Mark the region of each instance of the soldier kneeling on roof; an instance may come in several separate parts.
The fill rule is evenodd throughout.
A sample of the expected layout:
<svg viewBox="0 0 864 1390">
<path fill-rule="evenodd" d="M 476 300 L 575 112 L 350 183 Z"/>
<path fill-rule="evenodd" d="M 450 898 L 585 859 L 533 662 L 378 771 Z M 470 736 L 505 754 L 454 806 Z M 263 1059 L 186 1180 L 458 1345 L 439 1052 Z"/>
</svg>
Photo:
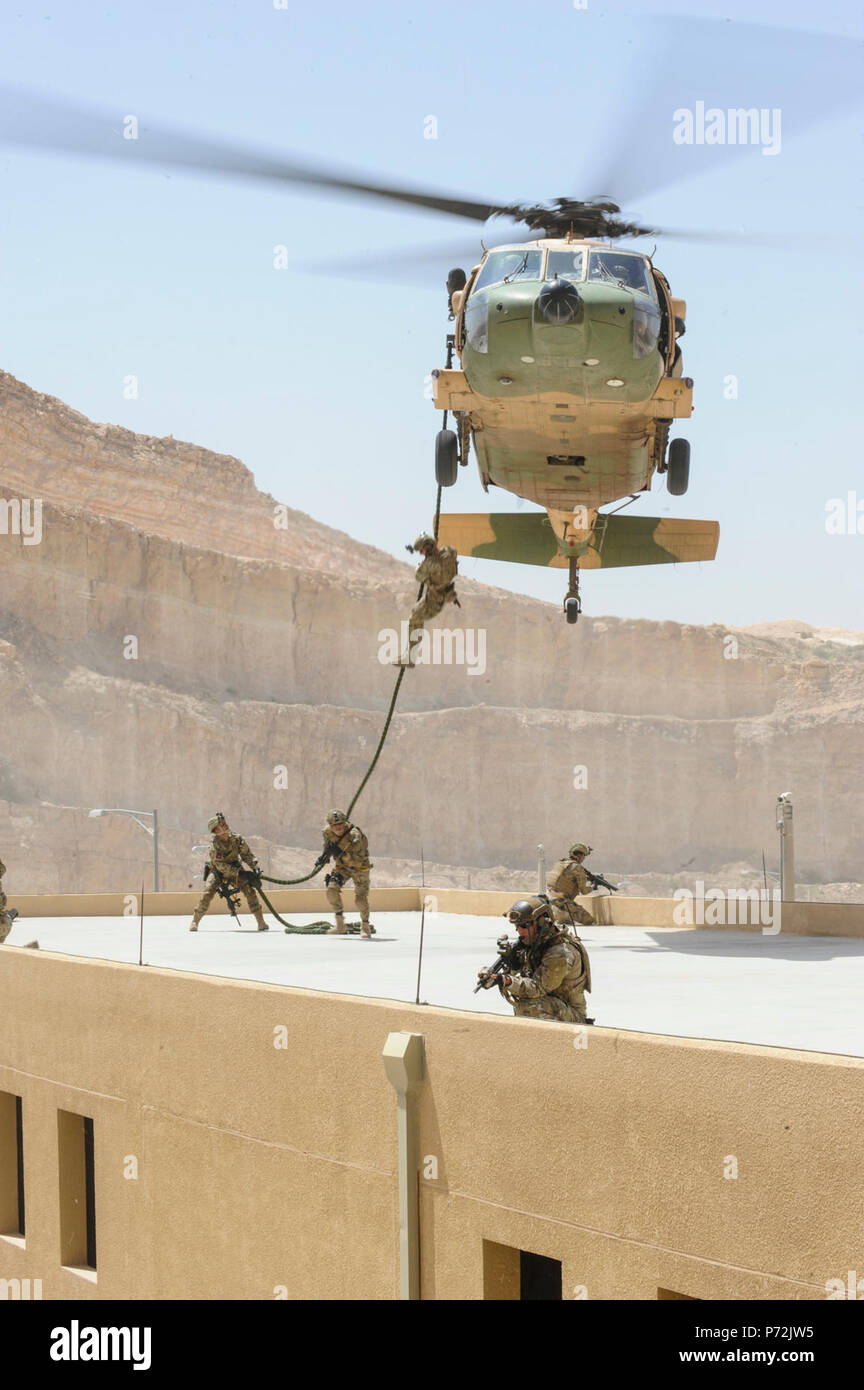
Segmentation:
<svg viewBox="0 0 864 1390">
<path fill-rule="evenodd" d="M 588 844 L 577 842 L 570 847 L 569 856 L 557 861 L 547 877 L 547 889 L 549 894 L 555 896 L 558 901 L 553 903 L 555 921 L 562 923 L 574 922 L 584 925 L 595 925 L 595 920 L 587 910 L 575 901 L 576 896 L 588 894 L 593 890 L 582 864 L 586 856 L 592 852 Z"/>
<path fill-rule="evenodd" d="M 591 988 L 590 963 L 586 949 L 573 928 L 569 930 L 554 922 L 551 905 L 543 895 L 516 901 L 506 916 L 516 928 L 520 942 L 511 948 L 502 973 L 479 972 L 479 982 L 485 989 L 497 984 L 517 1016 L 583 1024 L 594 1022 L 587 1017 L 585 995 Z"/>
</svg>

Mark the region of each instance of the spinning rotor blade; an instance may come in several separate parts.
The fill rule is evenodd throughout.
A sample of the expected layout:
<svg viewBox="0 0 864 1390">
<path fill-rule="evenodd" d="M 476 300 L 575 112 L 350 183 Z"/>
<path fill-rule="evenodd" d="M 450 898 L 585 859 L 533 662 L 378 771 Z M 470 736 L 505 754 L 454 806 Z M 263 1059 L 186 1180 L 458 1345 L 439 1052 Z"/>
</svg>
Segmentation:
<svg viewBox="0 0 864 1390">
<path fill-rule="evenodd" d="M 162 165 L 273 181 L 383 199 L 482 222 L 502 208 L 495 204 L 368 181 L 351 172 L 341 173 L 325 168 L 299 164 L 286 159 L 168 128 L 142 124 L 135 138 L 124 137 L 123 125 L 129 117 L 110 116 L 61 98 L 45 96 L 0 83 L 0 141 L 50 151 L 113 159 L 129 164 Z"/>
<path fill-rule="evenodd" d="M 638 46 L 638 65 L 631 87 L 614 93 L 613 135 L 596 178 L 578 180 L 583 188 L 608 189 L 606 213 L 745 156 L 772 172 L 784 138 L 825 120 L 858 99 L 863 86 L 861 42 L 835 35 L 713 19 L 666 17 L 649 21 Z M 157 165 L 264 180 L 326 192 L 363 196 L 483 223 L 499 214 L 527 221 L 542 236 L 546 211 L 555 229 L 565 232 L 571 214 L 577 234 L 625 236 L 649 230 L 636 223 L 604 227 L 603 209 L 564 198 L 565 208 L 496 203 L 406 187 L 293 160 L 164 127 L 142 124 L 134 139 L 125 127 L 130 117 L 104 115 L 64 98 L 44 96 L 0 83 L 0 141 L 50 151 L 113 159 L 127 164 Z M 706 74 L 704 54 L 710 53 L 711 71 Z M 718 232 L 720 240 L 737 239 Z"/>
<path fill-rule="evenodd" d="M 593 190 L 609 190 L 617 202 L 631 210 L 634 204 L 681 182 L 715 172 L 746 158 L 763 166 L 762 174 L 774 173 L 784 142 L 833 117 L 860 100 L 864 85 L 864 46 L 859 40 L 827 33 L 708 18 L 662 16 L 644 24 L 644 43 L 640 43 L 639 79 L 630 101 L 618 102 L 610 116 L 613 131 L 608 148 L 582 186 Z M 705 52 L 710 54 L 710 71 L 706 71 Z M 692 130 L 687 131 L 688 115 L 692 116 Z"/>
<path fill-rule="evenodd" d="M 455 241 L 424 246 L 411 249 L 399 248 L 386 252 L 375 250 L 348 260 L 337 258 L 297 267 L 305 273 L 313 272 L 376 282 L 400 284 L 415 284 L 420 287 L 430 288 L 430 272 L 442 281 L 450 267 L 459 266 L 467 271 L 481 260 L 483 249 L 480 242 Z M 805 243 L 803 238 L 729 230 L 696 230 L 657 228 L 650 233 L 660 240 L 676 240 L 736 247 L 772 248 L 778 250 L 799 250 Z M 498 244 L 514 245 L 534 239 L 533 233 L 531 237 L 503 237 L 499 243 L 488 239 L 488 248 Z M 640 238 L 639 249 L 644 249 L 645 238 Z M 439 288 L 437 280 L 431 287 Z M 622 236 L 622 244 L 629 240 Z"/>
</svg>

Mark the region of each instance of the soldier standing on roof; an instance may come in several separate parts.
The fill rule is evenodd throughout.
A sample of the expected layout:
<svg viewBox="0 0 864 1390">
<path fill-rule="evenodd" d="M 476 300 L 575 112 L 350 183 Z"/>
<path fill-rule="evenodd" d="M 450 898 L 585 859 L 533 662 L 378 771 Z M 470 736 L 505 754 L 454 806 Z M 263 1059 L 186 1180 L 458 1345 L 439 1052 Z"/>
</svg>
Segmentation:
<svg viewBox="0 0 864 1390">
<path fill-rule="evenodd" d="M 195 909 L 189 931 L 198 931 L 198 925 L 218 891 L 218 879 L 234 891 L 243 893 L 250 911 L 256 919 L 258 931 L 265 931 L 269 929 L 263 917 L 263 910 L 254 885 L 254 878 L 259 872 L 258 863 L 245 840 L 241 837 L 231 832 L 223 815 L 219 813 L 208 822 L 208 829 L 212 834 L 212 839 L 208 866 L 205 873 L 205 891 Z M 243 867 L 244 863 L 249 866 L 251 873 Z M 211 885 L 206 884 L 208 877 Z"/>
<path fill-rule="evenodd" d="M 327 900 L 335 912 L 336 924 L 328 934 L 347 934 L 341 890 L 346 880 L 353 880 L 356 904 L 361 916 L 361 938 L 371 939 L 369 916 L 369 884 L 371 864 L 369 858 L 368 841 L 362 830 L 349 822 L 346 813 L 334 809 L 328 815 L 323 831 L 323 849 L 319 864 L 332 860 L 332 868 L 325 878 Z"/>
<path fill-rule="evenodd" d="M 450 546 L 439 547 L 434 537 L 424 533 L 408 549 L 422 554 L 423 558 L 416 571 L 415 578 L 423 587 L 422 593 L 411 611 L 408 627 L 408 648 L 407 663 L 411 664 L 410 657 L 413 634 L 424 626 L 425 622 L 436 615 L 449 603 L 455 603 L 457 607 L 461 606 L 455 591 L 455 581 L 458 571 L 458 559 L 456 551 Z"/>
<path fill-rule="evenodd" d="M 595 925 L 595 919 L 574 898 L 591 893 L 591 886 L 583 866 L 583 859 L 593 851 L 587 844 L 579 842 L 570 847 L 568 858 L 561 859 L 554 865 L 547 878 L 547 892 L 558 898 L 558 903 L 553 902 L 555 921 L 566 923 L 573 921 L 583 925 Z"/>
<path fill-rule="evenodd" d="M 7 898 L 0 882 L 0 945 L 4 942 L 8 936 L 12 928 L 14 917 L 7 909 Z M 6 871 L 5 866 L 0 860 L 0 881 Z"/>
</svg>

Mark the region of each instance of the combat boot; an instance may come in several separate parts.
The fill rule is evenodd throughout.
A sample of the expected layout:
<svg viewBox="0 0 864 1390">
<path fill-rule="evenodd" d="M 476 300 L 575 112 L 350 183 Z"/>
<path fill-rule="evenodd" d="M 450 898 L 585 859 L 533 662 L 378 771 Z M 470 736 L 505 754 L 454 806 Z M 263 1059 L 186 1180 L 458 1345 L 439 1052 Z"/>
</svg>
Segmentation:
<svg viewBox="0 0 864 1390">
<path fill-rule="evenodd" d="M 330 928 L 327 934 L 329 935 L 340 934 L 347 934 L 344 917 L 344 914 L 336 914 L 336 923 L 334 927 Z"/>
<path fill-rule="evenodd" d="M 361 928 L 360 935 L 361 939 L 371 939 L 372 934 L 371 927 L 368 918 L 361 921 Z"/>
<path fill-rule="evenodd" d="M 189 927 L 189 932 L 197 932 L 200 918 L 194 915 L 192 921 Z"/>
<path fill-rule="evenodd" d="M 263 919 L 263 915 L 260 911 L 255 916 L 258 931 L 268 931 L 269 927 Z"/>
</svg>

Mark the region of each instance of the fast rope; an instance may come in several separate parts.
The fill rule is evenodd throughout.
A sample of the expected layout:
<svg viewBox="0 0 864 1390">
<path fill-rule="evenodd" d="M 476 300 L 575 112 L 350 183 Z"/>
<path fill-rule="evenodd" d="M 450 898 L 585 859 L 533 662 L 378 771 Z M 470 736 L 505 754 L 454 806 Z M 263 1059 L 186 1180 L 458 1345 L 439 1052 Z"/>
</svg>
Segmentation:
<svg viewBox="0 0 864 1390">
<path fill-rule="evenodd" d="M 403 665 L 399 670 L 391 698 L 384 726 L 372 760 L 358 788 L 348 806 L 346 815 L 349 819 L 354 807 L 371 776 L 376 766 L 388 734 L 395 709 L 401 684 L 407 668 Z M 281 879 L 261 874 L 260 877 L 269 883 L 285 886 L 291 886 L 306 882 L 317 875 L 323 866 L 317 862 L 310 872 L 304 876 L 293 879 Z M 437 542 L 439 528 L 442 488 L 439 484 L 437 492 L 434 526 L 434 536 Z M 264 894 L 263 890 L 259 890 L 278 921 L 283 922 Z M 423 592 L 422 584 L 418 593 L 418 602 Z M 292 928 L 298 931 L 308 931 L 308 928 Z"/>
<path fill-rule="evenodd" d="M 332 925 L 329 921 L 320 919 L 306 925 L 292 924 L 281 917 L 265 893 L 260 882 L 256 882 L 257 891 L 272 915 L 284 927 L 286 934 L 325 934 L 330 932 Z M 361 923 L 345 923 L 345 931 L 350 934 L 359 934 L 361 927 Z M 375 929 L 370 923 L 369 929 L 374 935 Z"/>
</svg>

